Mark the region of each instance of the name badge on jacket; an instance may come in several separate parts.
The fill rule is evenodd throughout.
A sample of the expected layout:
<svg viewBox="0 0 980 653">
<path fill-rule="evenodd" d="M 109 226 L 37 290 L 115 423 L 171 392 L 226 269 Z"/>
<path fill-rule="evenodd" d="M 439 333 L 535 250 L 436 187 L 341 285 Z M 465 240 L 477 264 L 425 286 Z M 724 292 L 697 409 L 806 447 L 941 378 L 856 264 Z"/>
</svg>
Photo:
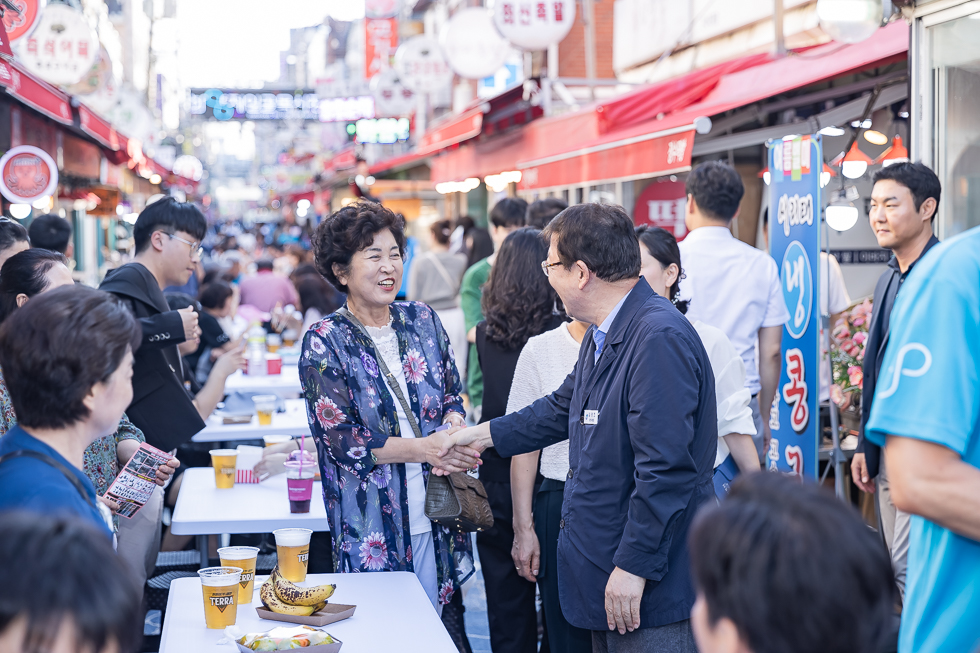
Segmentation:
<svg viewBox="0 0 980 653">
<path fill-rule="evenodd" d="M 599 416 L 599 410 L 585 410 L 582 416 L 581 423 L 584 425 L 597 425 Z"/>
</svg>

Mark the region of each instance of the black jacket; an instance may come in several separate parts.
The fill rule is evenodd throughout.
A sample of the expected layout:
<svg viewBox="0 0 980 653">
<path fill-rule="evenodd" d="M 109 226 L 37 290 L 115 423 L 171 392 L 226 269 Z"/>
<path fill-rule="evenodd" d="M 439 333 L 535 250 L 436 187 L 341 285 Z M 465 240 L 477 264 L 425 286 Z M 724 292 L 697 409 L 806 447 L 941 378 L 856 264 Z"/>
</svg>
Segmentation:
<svg viewBox="0 0 980 653">
<path fill-rule="evenodd" d="M 939 241 L 934 235 L 927 243 L 918 259 L 903 274 L 894 256 L 889 262 L 888 268 L 879 278 L 874 293 L 872 315 L 865 350 L 865 356 L 862 368 L 863 373 L 861 419 L 857 452 L 865 454 L 869 478 L 876 478 L 880 472 L 881 448 L 864 438 L 864 429 L 870 417 L 877 378 L 880 373 L 889 336 L 891 314 L 897 294 L 902 284 L 916 264 Z"/>
<path fill-rule="evenodd" d="M 176 345 L 185 340 L 183 325 L 179 313 L 170 309 L 155 278 L 146 267 L 138 263 L 130 263 L 108 273 L 100 288 L 119 297 L 128 305 L 139 320 L 143 333 L 142 344 L 135 354 L 133 381 L 133 400 L 125 412 L 133 423 L 142 430 L 148 443 L 164 451 L 169 451 L 189 441 L 205 424 L 184 387 L 181 359 Z"/>
</svg>

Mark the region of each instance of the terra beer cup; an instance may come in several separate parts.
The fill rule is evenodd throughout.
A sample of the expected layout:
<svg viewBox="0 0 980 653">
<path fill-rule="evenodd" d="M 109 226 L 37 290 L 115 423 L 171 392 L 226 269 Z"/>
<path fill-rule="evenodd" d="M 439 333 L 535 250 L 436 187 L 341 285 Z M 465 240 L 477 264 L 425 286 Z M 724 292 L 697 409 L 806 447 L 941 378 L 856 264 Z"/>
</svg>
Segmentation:
<svg viewBox="0 0 980 653">
<path fill-rule="evenodd" d="M 207 629 L 223 629 L 236 623 L 237 613 L 239 583 L 242 569 L 235 567 L 210 567 L 198 571 L 202 584 L 205 620 Z"/>
<path fill-rule="evenodd" d="M 292 582 L 297 583 L 305 581 L 307 573 L 310 543 L 312 531 L 308 529 L 298 528 L 287 528 L 273 531 L 276 540 L 278 563 L 279 570 L 283 577 Z"/>
<path fill-rule="evenodd" d="M 235 485 L 237 454 L 237 450 L 231 449 L 218 449 L 210 451 L 214 470 L 216 487 L 220 489 L 226 489 L 231 488 Z"/>
<path fill-rule="evenodd" d="M 259 548 L 246 546 L 221 547 L 217 551 L 222 566 L 237 567 L 242 569 L 239 585 L 238 605 L 250 605 L 253 597 L 255 569 Z"/>
</svg>

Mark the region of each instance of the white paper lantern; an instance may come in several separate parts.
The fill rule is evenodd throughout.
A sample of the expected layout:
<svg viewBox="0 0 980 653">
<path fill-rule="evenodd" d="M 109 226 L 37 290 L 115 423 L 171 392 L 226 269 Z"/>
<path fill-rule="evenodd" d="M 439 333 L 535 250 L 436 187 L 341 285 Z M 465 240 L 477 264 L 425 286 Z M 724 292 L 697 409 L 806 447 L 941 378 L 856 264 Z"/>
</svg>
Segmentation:
<svg viewBox="0 0 980 653">
<path fill-rule="evenodd" d="M 395 53 L 395 68 L 403 84 L 414 91 L 422 93 L 429 93 L 441 90 L 451 84 L 453 77 L 453 70 L 446 61 L 439 45 L 433 40 L 428 37 L 420 35 L 411 38 L 400 45 Z"/>
<path fill-rule="evenodd" d="M 872 36 L 882 23 L 883 17 L 882 0 L 818 0 L 816 10 L 820 26 L 833 40 L 843 43 L 858 43 Z"/>
<path fill-rule="evenodd" d="M 567 36 L 575 20 L 576 0 L 495 0 L 492 7 L 493 22 L 500 33 L 513 45 L 523 50 L 530 51 L 546 50 L 549 46 L 559 43 Z"/>
<path fill-rule="evenodd" d="M 375 109 L 376 117 L 383 118 L 408 116 L 413 113 L 417 106 L 416 94 L 403 84 L 394 70 L 387 67 L 371 79 L 370 85 L 375 101 Z"/>
<path fill-rule="evenodd" d="M 473 79 L 480 79 L 493 75 L 503 66 L 510 51 L 510 45 L 500 34 L 494 25 L 492 17 L 486 9 L 481 7 L 472 7 L 458 10 L 445 25 L 440 36 L 440 43 L 450 66 L 462 77 Z"/>
</svg>

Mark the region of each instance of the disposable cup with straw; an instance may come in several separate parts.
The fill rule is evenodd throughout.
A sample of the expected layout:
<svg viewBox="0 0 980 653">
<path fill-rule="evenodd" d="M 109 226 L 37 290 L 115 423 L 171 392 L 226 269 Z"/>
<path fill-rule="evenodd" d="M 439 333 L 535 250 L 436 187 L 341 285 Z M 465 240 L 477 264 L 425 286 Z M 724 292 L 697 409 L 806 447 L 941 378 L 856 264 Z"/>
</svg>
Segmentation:
<svg viewBox="0 0 980 653">
<path fill-rule="evenodd" d="M 315 470 L 308 464 L 304 467 L 305 447 L 305 434 L 301 440 L 298 461 L 287 461 L 284 465 L 287 471 L 287 487 L 291 513 L 309 513 Z"/>
</svg>

